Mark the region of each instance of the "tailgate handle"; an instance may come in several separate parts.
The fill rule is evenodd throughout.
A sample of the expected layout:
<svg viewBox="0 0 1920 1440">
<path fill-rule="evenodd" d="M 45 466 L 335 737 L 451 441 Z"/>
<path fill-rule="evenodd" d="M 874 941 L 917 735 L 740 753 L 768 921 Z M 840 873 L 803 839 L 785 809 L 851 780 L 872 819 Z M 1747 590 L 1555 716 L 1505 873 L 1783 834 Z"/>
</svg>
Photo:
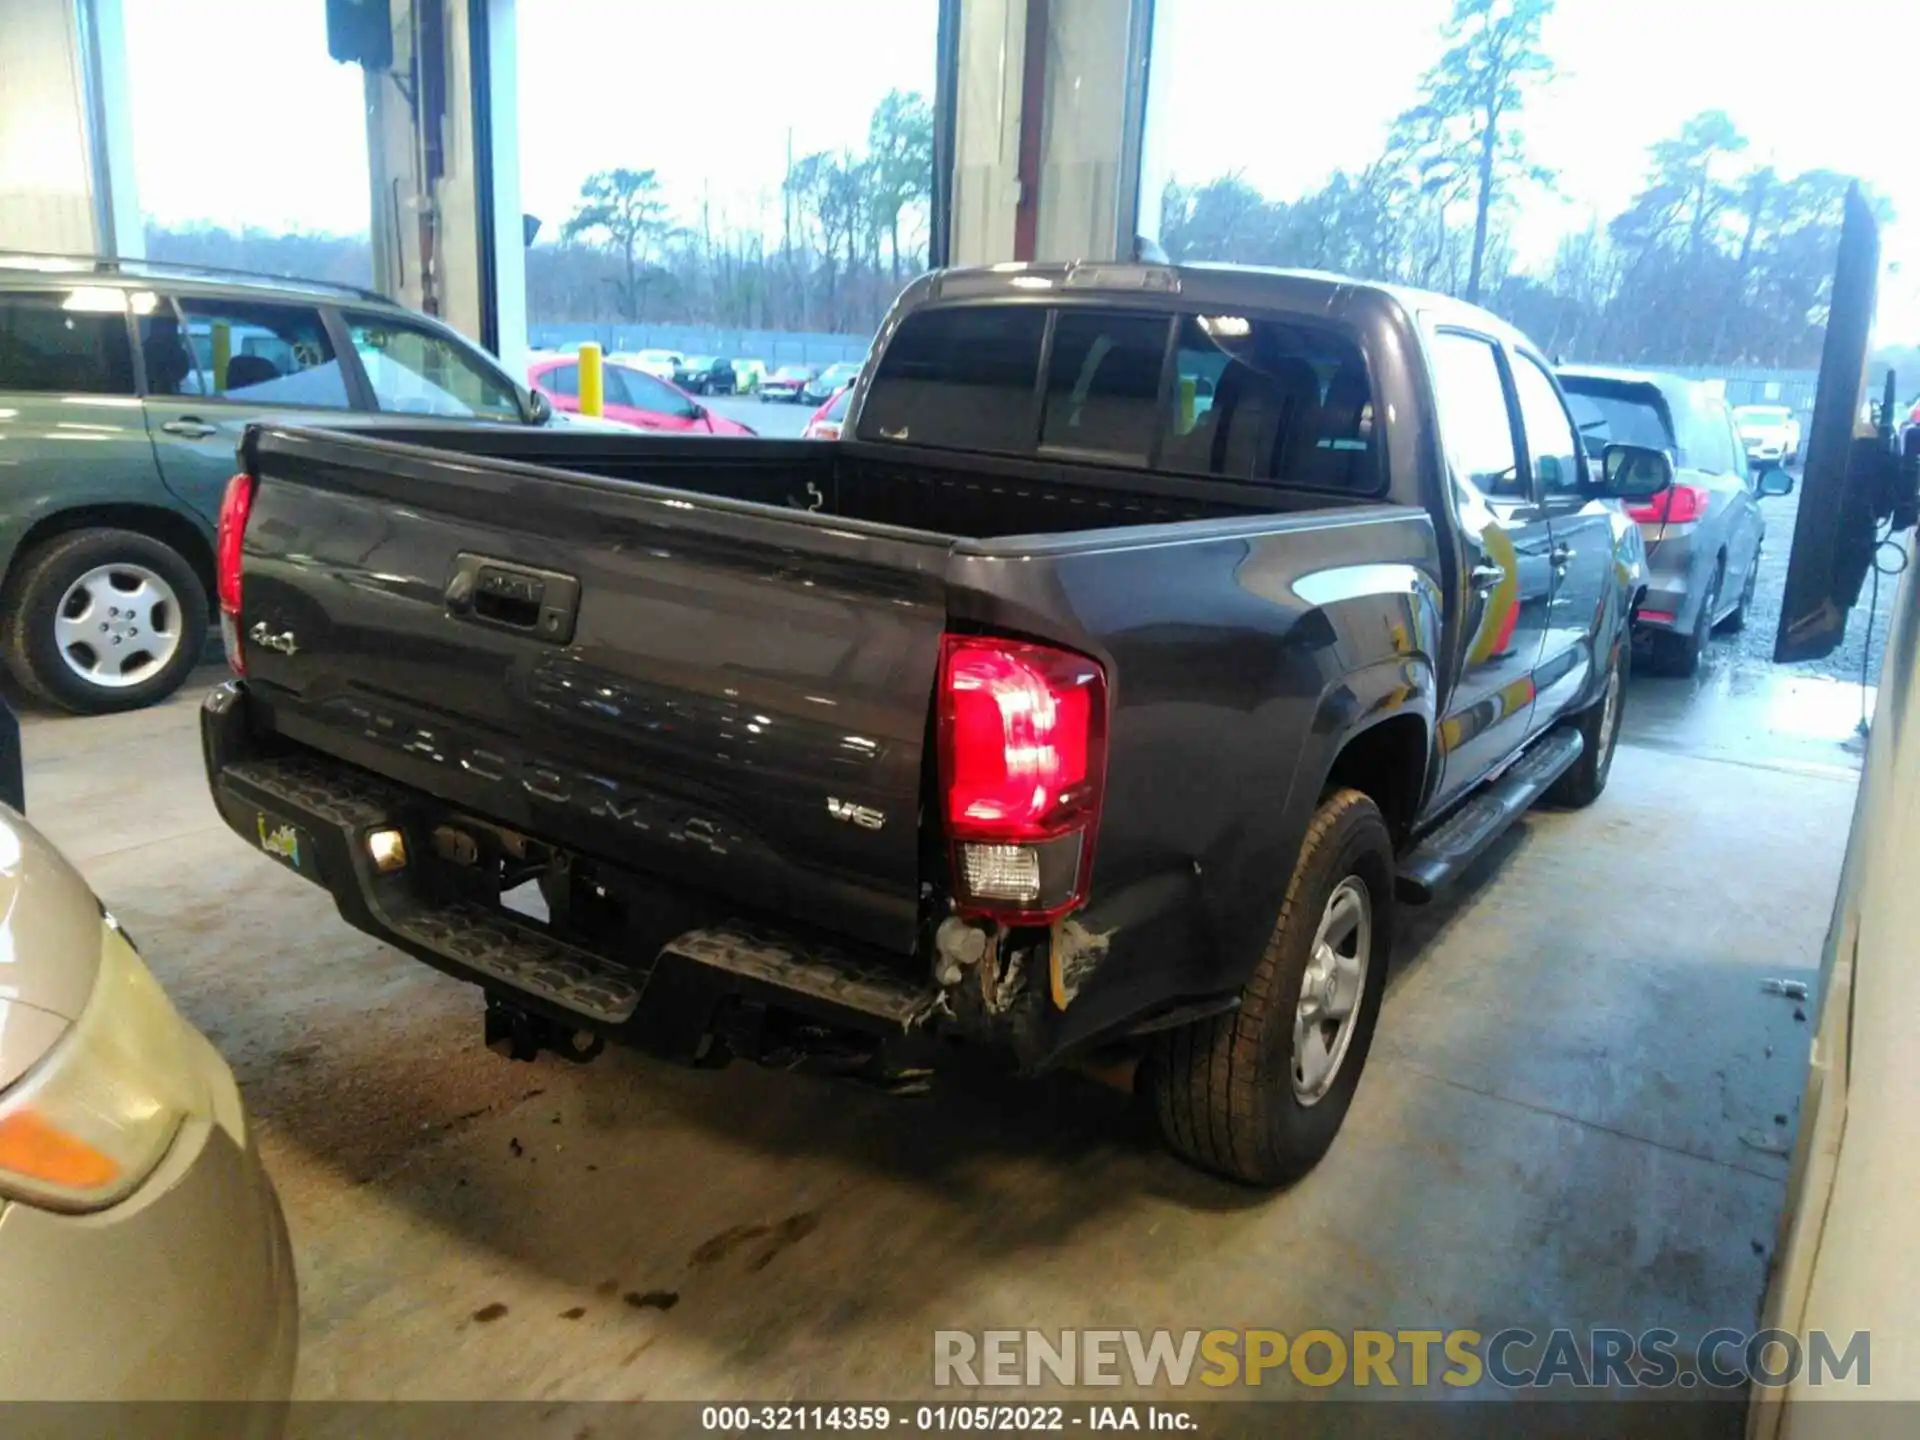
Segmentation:
<svg viewBox="0 0 1920 1440">
<path fill-rule="evenodd" d="M 455 619 L 525 634 L 545 642 L 565 644 L 572 639 L 577 614 L 580 586 L 576 577 L 465 552 L 456 557 L 454 572 L 445 591 L 446 610 Z"/>
</svg>

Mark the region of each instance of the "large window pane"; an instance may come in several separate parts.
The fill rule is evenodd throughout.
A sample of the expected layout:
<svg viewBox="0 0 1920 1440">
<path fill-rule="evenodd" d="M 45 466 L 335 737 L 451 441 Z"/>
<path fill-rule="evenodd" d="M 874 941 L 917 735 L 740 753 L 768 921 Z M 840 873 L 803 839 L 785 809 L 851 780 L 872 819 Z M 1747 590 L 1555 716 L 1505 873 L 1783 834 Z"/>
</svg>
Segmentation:
<svg viewBox="0 0 1920 1440">
<path fill-rule="evenodd" d="M 742 362 L 747 384 L 790 363 L 824 367 L 861 359 L 882 316 L 902 285 L 927 269 L 930 242 L 938 0 L 811 0 L 803 6 L 734 0 L 518 0 L 521 204 L 542 223 L 526 259 L 529 340 L 540 351 L 591 338 L 620 353 L 655 348 Z M 769 433 L 799 433 L 813 407 L 770 408 L 721 394 L 717 404 Z"/>
<path fill-rule="evenodd" d="M 1879 339 L 1908 374 L 1920 368 L 1920 168 L 1914 165 L 1911 46 L 1898 44 L 1885 0 L 1793 0 L 1757 9 L 1739 0 L 1346 0 L 1155 0 L 1140 227 L 1174 258 L 1315 268 L 1405 283 L 1472 299 L 1515 322 L 1555 361 L 1619 362 L 1717 381 L 1731 403 L 1787 401 L 1806 421 L 1845 188 L 1853 176 L 1865 182 L 1885 219 Z"/>
<path fill-rule="evenodd" d="M 365 285 L 373 284 L 364 72 L 329 58 L 325 0 L 122 0 L 135 189 L 145 221 L 145 252 L 150 258 Z"/>
</svg>

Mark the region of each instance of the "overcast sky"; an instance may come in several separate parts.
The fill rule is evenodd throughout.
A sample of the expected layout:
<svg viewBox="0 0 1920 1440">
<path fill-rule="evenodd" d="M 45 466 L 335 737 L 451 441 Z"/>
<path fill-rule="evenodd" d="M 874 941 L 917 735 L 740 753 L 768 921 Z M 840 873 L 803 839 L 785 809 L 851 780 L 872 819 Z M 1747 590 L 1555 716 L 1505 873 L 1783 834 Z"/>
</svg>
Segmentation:
<svg viewBox="0 0 1920 1440">
<path fill-rule="evenodd" d="M 1890 199 L 1901 217 L 1886 233 L 1880 339 L 1920 342 L 1920 99 L 1915 0 L 1562 0 L 1545 33 L 1561 74 L 1530 99 L 1524 124 L 1534 158 L 1560 173 L 1558 196 L 1532 196 L 1519 208 L 1514 239 L 1523 265 L 1549 258 L 1560 234 L 1617 212 L 1644 181 L 1647 147 L 1700 109 L 1724 108 L 1753 143 L 1749 155 L 1786 173 L 1823 166 L 1861 175 Z M 932 91 L 936 4 L 921 0 L 519 0 L 523 206 L 557 232 L 586 173 L 616 165 L 657 169 L 681 221 L 695 221 L 704 194 L 721 220 L 774 227 L 790 128 L 794 153 L 861 144 L 872 107 L 890 87 Z M 327 57 L 322 0 L 125 0 L 140 203 L 155 219 L 345 232 L 366 230 L 367 188 L 360 72 Z M 1436 51 L 1447 0 L 1158 0 L 1147 160 L 1149 195 L 1168 173 L 1191 182 L 1238 169 L 1269 195 L 1292 196 L 1317 186 L 1332 168 L 1367 164 Z"/>
</svg>

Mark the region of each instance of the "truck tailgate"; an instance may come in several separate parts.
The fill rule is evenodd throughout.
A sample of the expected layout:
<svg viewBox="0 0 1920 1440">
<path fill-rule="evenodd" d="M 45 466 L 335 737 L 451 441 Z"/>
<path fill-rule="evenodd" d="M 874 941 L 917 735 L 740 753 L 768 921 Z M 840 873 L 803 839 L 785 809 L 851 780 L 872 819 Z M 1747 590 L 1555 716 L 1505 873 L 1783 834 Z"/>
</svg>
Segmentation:
<svg viewBox="0 0 1920 1440">
<path fill-rule="evenodd" d="M 249 441 L 258 487 L 244 541 L 242 633 L 256 717 L 275 731 L 560 846 L 829 927 L 902 952 L 914 946 L 920 865 L 918 829 L 928 717 L 945 617 L 946 538 L 809 515 L 350 435 L 265 429 Z M 796 450 L 796 465 L 826 449 Z"/>
</svg>

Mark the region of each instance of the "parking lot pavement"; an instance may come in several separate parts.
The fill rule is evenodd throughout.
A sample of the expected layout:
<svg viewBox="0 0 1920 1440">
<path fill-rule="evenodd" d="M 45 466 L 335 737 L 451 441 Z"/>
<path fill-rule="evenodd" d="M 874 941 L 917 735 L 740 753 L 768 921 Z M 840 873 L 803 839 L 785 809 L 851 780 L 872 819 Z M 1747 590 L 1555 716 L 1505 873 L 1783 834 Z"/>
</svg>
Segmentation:
<svg viewBox="0 0 1920 1440">
<path fill-rule="evenodd" d="M 816 408 L 813 404 L 763 403 L 753 396 L 713 396 L 700 401 L 719 414 L 748 426 L 761 436 L 798 438 Z"/>
</svg>

